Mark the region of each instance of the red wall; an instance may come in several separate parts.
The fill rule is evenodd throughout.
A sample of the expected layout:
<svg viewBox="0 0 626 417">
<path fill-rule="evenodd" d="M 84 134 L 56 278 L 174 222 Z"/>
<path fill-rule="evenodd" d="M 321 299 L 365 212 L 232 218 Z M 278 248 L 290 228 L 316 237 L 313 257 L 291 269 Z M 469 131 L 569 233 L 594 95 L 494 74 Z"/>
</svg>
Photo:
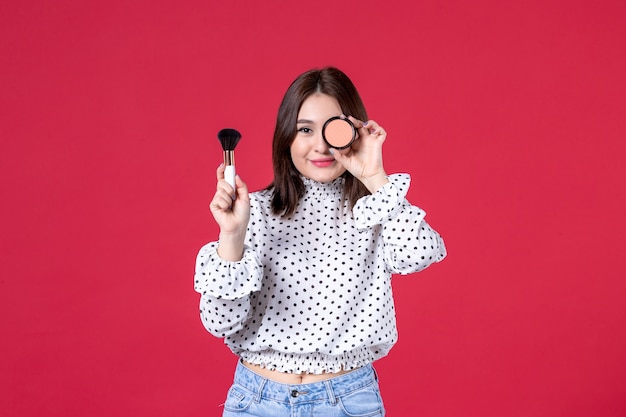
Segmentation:
<svg viewBox="0 0 626 417">
<path fill-rule="evenodd" d="M 347 2 L 111 1 L 27 0 L 0 4 L 0 136 L 1 250 L 0 295 L 0 411 L 9 416 L 218 416 L 236 361 L 221 341 L 203 331 L 192 281 L 195 251 L 218 232 L 207 208 L 214 188 L 214 170 L 222 158 L 216 131 L 233 126 L 245 135 L 237 148 L 238 171 L 253 190 L 264 186 L 271 180 L 270 145 L 278 102 L 292 79 L 307 68 L 332 64 L 344 69 L 359 87 L 371 116 L 390 132 L 385 147 L 386 170 L 413 174 L 409 200 L 427 210 L 429 222 L 445 237 L 450 257 L 419 275 L 394 278 L 401 341 L 378 365 L 389 416 L 450 416 L 626 416 L 626 324 L 624 146 L 626 135 L 626 4 L 622 1 L 461 1 Z"/>
</svg>

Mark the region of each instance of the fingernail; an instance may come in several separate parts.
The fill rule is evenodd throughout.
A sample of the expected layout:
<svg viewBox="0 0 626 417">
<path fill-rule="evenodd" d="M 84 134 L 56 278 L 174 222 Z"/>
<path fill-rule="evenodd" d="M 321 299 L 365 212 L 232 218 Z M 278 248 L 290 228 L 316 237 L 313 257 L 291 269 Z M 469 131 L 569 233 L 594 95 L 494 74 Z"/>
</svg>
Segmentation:
<svg viewBox="0 0 626 417">
<path fill-rule="evenodd" d="M 330 154 L 334 155 L 334 149 L 330 148 L 329 150 Z"/>
<path fill-rule="evenodd" d="M 364 127 L 368 125 L 368 121 L 365 121 L 363 124 Z"/>
</svg>

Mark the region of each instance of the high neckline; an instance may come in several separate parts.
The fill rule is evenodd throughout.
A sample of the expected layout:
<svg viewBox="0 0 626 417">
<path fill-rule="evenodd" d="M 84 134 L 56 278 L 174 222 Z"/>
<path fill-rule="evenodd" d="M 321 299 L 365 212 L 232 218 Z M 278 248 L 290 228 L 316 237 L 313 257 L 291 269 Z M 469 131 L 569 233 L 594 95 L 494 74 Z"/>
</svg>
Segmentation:
<svg viewBox="0 0 626 417">
<path fill-rule="evenodd" d="M 345 180 L 342 176 L 330 182 L 326 183 L 319 182 L 303 176 L 300 176 L 305 186 L 305 196 L 317 198 L 335 198 L 342 197 Z"/>
</svg>

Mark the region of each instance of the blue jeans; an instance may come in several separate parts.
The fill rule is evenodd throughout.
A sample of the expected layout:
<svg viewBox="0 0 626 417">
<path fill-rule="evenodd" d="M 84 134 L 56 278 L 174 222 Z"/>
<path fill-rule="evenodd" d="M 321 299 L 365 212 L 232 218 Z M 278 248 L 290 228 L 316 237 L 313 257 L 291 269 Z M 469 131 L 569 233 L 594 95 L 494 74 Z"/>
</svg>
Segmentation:
<svg viewBox="0 0 626 417">
<path fill-rule="evenodd" d="M 313 416 L 334 417 L 349 417 L 384 416 L 385 412 L 379 390 L 377 376 L 372 364 L 333 378 L 316 383 L 293 385 L 279 383 L 264 378 L 247 368 L 239 361 L 235 374 L 234 382 L 229 390 L 224 407 L 223 417 L 309 417 Z"/>
</svg>

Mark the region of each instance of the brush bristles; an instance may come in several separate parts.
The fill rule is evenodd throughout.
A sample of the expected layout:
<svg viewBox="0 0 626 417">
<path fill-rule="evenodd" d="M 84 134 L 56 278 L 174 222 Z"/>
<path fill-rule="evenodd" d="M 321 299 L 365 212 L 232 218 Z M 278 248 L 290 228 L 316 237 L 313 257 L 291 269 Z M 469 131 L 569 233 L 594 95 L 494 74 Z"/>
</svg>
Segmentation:
<svg viewBox="0 0 626 417">
<path fill-rule="evenodd" d="M 228 129 L 223 129 L 218 132 L 218 138 L 221 144 L 224 151 L 230 151 L 234 150 L 237 144 L 241 138 L 241 134 L 236 130 L 227 128 Z"/>
</svg>

